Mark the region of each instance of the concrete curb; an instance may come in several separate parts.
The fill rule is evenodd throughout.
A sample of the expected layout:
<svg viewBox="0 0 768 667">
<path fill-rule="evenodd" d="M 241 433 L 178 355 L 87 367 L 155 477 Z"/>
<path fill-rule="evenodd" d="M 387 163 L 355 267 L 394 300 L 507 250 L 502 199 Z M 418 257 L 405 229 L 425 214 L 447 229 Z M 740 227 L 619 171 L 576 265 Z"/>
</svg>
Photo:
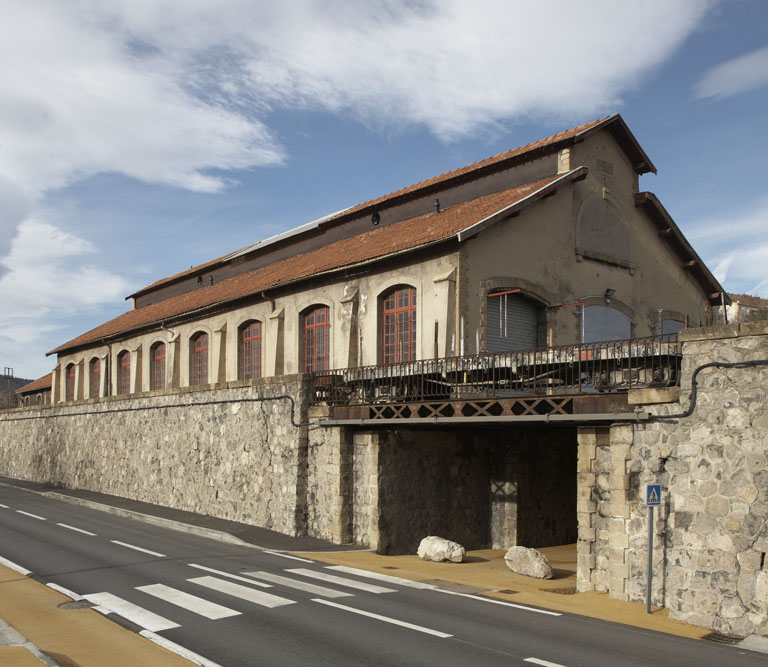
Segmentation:
<svg viewBox="0 0 768 667">
<path fill-rule="evenodd" d="M 19 647 L 25 649 L 43 664 L 49 667 L 61 667 L 61 665 L 41 651 L 18 632 L 4 621 L 0 618 L 0 648 L 6 646 Z"/>
</svg>

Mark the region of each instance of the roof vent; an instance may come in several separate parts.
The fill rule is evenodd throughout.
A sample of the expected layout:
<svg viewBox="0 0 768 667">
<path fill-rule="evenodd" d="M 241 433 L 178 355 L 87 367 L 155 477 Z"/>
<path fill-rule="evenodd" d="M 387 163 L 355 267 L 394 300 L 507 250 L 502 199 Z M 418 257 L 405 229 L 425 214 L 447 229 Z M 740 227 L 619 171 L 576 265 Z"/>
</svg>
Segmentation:
<svg viewBox="0 0 768 667">
<path fill-rule="evenodd" d="M 434 198 L 434 210 L 436 214 L 439 214 L 441 209 L 440 208 L 440 202 L 438 198 Z"/>
</svg>

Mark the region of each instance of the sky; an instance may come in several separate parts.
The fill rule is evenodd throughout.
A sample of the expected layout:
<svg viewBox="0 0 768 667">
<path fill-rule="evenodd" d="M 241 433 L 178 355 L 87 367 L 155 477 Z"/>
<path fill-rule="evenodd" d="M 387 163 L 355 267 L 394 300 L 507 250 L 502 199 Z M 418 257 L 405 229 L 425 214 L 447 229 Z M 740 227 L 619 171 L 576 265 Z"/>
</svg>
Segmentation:
<svg viewBox="0 0 768 667">
<path fill-rule="evenodd" d="M 768 4 L 762 0 L 472 0 L 369 0 L 361 4 L 338 0 L 151 0 L 5 0 L 0 7 L 0 367 L 12 367 L 17 377 L 35 378 L 50 371 L 56 360 L 44 353 L 130 308 L 124 297 L 146 284 L 343 208 L 600 117 L 619 111 L 659 171 L 641 177 L 640 188 L 655 193 L 727 291 L 768 297 L 768 193 L 764 176 L 768 159 Z"/>
</svg>

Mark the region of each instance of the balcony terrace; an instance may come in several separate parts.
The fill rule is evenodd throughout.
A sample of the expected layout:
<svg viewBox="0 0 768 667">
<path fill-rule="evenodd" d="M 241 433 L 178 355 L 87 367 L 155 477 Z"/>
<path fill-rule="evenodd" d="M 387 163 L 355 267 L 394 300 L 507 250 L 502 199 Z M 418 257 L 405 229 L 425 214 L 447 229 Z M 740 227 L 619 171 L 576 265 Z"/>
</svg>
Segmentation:
<svg viewBox="0 0 768 667">
<path fill-rule="evenodd" d="M 421 360 L 396 364 L 331 370 L 314 373 L 312 380 L 312 406 L 326 406 L 325 421 L 337 424 L 377 423 L 430 424 L 438 422 L 515 421 L 588 421 L 640 419 L 627 403 L 629 389 L 679 386 L 681 350 L 676 333 L 642 338 L 551 347 L 518 351 Z"/>
</svg>

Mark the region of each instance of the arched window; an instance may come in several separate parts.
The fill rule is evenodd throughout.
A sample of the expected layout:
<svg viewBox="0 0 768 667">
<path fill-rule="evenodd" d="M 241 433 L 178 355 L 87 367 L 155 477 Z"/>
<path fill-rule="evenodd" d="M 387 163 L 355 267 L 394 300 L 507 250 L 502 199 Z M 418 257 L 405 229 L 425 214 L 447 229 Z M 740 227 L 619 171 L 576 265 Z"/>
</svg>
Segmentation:
<svg viewBox="0 0 768 667">
<path fill-rule="evenodd" d="M 75 401 L 76 375 L 76 367 L 73 362 L 66 367 L 66 384 L 65 401 Z"/>
<path fill-rule="evenodd" d="M 36 397 L 36 403 L 38 404 L 42 404 L 42 396 L 41 394 L 37 394 Z"/>
<path fill-rule="evenodd" d="M 130 394 L 130 386 L 131 364 L 130 352 L 127 350 L 122 350 L 117 357 L 117 395 Z"/>
<path fill-rule="evenodd" d="M 99 358 L 94 358 L 90 361 L 89 368 L 89 398 L 97 398 L 100 396 L 101 380 L 101 364 Z"/>
<path fill-rule="evenodd" d="M 204 332 L 199 332 L 190 339 L 190 386 L 208 384 L 208 353 L 209 345 L 208 334 Z"/>
<path fill-rule="evenodd" d="M 150 390 L 158 390 L 165 389 L 166 375 L 166 348 L 165 344 L 161 342 L 156 342 L 150 349 Z"/>
<path fill-rule="evenodd" d="M 28 406 L 30 402 L 29 397 L 30 396 L 25 396 L 24 399 L 24 405 L 27 406 Z M 39 396 L 38 397 L 39 399 Z"/>
<path fill-rule="evenodd" d="M 329 306 L 316 305 L 306 309 L 302 315 L 303 348 L 303 368 L 304 372 L 328 370 L 329 366 L 330 326 Z"/>
<path fill-rule="evenodd" d="M 401 285 L 395 287 L 383 294 L 380 301 L 381 343 L 381 363 L 390 364 L 414 360 L 416 355 L 416 288 Z"/>
<path fill-rule="evenodd" d="M 254 320 L 243 324 L 238 331 L 238 380 L 248 380 L 261 377 L 261 322 Z"/>
<path fill-rule="evenodd" d="M 583 330 L 583 342 L 588 343 L 628 339 L 631 335 L 631 319 L 623 312 L 610 306 L 595 305 L 585 307 L 583 312 L 584 320 L 582 324 Z"/>
</svg>

